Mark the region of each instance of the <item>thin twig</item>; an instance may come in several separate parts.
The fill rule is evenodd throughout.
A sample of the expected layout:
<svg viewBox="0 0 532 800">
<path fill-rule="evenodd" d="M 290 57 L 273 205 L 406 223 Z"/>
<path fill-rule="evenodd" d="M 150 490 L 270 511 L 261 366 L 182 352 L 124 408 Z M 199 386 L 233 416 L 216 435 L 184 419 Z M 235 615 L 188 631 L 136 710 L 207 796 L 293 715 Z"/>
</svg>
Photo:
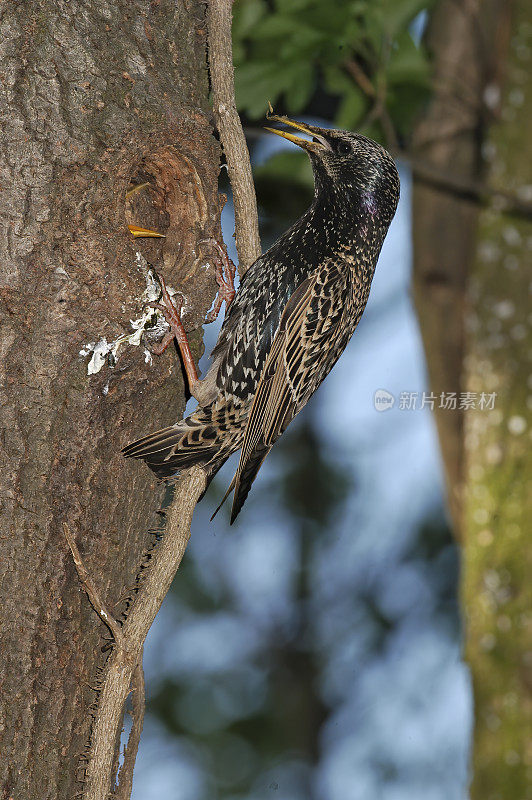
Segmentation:
<svg viewBox="0 0 532 800">
<path fill-rule="evenodd" d="M 378 96 L 373 107 L 365 120 L 364 125 L 371 123 L 374 120 L 378 120 L 381 124 L 385 139 L 386 145 L 390 150 L 397 150 L 399 146 L 399 142 L 396 130 L 392 119 L 386 108 L 384 99 Z"/>
<path fill-rule="evenodd" d="M 368 124 L 374 120 L 380 121 L 383 129 L 387 144 L 390 149 L 398 149 L 398 139 L 394 124 L 388 111 L 385 104 L 386 90 L 386 85 L 383 81 L 377 90 L 360 65 L 353 58 L 345 63 L 344 68 L 357 84 L 367 97 L 373 101 L 373 106 L 366 119 L 365 124 Z"/>
<path fill-rule="evenodd" d="M 236 244 L 239 260 L 239 273 L 241 277 L 249 267 L 261 254 L 256 197 L 247 145 L 235 102 L 231 28 L 232 16 L 232 0 L 210 0 L 207 13 L 209 44 L 209 66 L 213 97 L 214 114 L 227 162 L 228 172 L 233 192 Z"/>
<path fill-rule="evenodd" d="M 109 611 L 101 598 L 92 578 L 84 564 L 73 536 L 66 522 L 63 522 L 63 529 L 65 537 L 70 548 L 78 575 L 83 588 L 87 594 L 92 605 L 95 611 L 111 632 L 116 644 L 120 646 L 123 644 L 123 639 L 122 628 Z"/>
<path fill-rule="evenodd" d="M 350 60 L 345 63 L 345 69 L 355 81 L 357 84 L 368 97 L 375 98 L 376 94 L 375 88 L 369 78 L 360 66 L 355 60 Z"/>
</svg>

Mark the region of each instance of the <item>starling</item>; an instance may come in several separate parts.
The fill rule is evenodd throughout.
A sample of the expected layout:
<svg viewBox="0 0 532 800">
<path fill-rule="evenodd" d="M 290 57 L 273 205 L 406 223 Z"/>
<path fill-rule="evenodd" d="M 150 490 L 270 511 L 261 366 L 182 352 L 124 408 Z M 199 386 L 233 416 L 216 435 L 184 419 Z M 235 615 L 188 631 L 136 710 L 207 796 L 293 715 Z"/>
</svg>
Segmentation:
<svg viewBox="0 0 532 800">
<path fill-rule="evenodd" d="M 341 130 L 325 129 L 292 121 L 282 116 L 272 118 L 313 137 L 307 140 L 281 129 L 267 129 L 307 150 L 314 172 L 314 199 L 308 210 L 282 237 L 247 270 L 227 313 L 212 355 L 212 364 L 204 380 L 198 381 L 193 362 L 189 376 L 192 391 L 201 405 L 185 419 L 145 437 L 125 448 L 124 455 L 143 459 L 159 478 L 174 476 L 179 470 L 198 464 L 204 468 L 209 482 L 233 452 L 241 450 L 239 465 L 227 494 L 234 488 L 231 524 L 235 519 L 266 456 L 293 418 L 303 408 L 335 364 L 350 339 L 366 306 L 377 259 L 399 200 L 399 176 L 393 159 L 382 146 L 361 135 Z M 181 346 L 184 335 L 179 313 L 169 308 L 170 298 L 165 297 L 165 314 Z"/>
</svg>

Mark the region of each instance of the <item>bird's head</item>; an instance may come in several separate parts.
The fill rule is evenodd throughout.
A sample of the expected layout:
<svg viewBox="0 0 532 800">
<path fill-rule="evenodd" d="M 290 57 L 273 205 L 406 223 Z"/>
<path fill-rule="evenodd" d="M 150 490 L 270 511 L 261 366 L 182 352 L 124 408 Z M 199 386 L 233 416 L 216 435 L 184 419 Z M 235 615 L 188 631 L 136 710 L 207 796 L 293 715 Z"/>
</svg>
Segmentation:
<svg viewBox="0 0 532 800">
<path fill-rule="evenodd" d="M 399 197 L 399 177 L 394 160 L 382 146 L 365 136 L 347 131 L 321 128 L 294 121 L 282 116 L 269 116 L 269 120 L 283 123 L 312 137 L 311 139 L 305 139 L 283 130 L 271 128 L 266 129 L 294 143 L 308 152 L 314 172 L 316 193 L 333 191 L 343 197 L 347 202 L 351 201 L 366 208 L 368 213 L 378 215 L 383 223 L 388 225 L 393 217 L 396 209 Z"/>
</svg>

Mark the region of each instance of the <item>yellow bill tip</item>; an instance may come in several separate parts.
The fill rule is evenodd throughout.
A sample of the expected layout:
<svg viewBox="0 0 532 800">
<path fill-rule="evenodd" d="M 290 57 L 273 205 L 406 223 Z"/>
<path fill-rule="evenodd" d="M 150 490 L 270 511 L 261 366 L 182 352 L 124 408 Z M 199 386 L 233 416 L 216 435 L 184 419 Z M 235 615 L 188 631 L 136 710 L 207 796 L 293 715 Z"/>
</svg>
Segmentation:
<svg viewBox="0 0 532 800">
<path fill-rule="evenodd" d="M 148 238 L 165 238 L 165 235 L 152 230 L 133 225 L 128 225 L 128 229 L 134 238 L 139 238 L 143 237 Z"/>
<path fill-rule="evenodd" d="M 272 133 L 282 137 L 301 147 L 306 148 L 312 143 L 308 140 L 304 139 L 288 132 L 278 129 L 270 128 L 265 126 L 265 130 Z"/>
<path fill-rule="evenodd" d="M 270 128 L 265 126 L 265 130 L 280 136 L 288 140 L 302 148 L 310 152 L 316 153 L 324 149 L 328 149 L 328 146 L 324 138 L 311 126 L 292 120 L 285 116 L 269 115 L 267 117 L 268 121 L 278 122 L 293 128 L 313 137 L 313 139 L 304 139 L 295 135 L 279 129 Z"/>
</svg>

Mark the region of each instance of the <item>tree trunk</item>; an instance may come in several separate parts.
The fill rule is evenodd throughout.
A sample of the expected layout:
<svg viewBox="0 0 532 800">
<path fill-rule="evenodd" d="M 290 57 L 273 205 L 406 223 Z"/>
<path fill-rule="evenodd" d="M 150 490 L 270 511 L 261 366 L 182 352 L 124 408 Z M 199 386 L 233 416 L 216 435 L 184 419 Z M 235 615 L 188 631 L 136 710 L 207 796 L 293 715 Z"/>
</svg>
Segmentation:
<svg viewBox="0 0 532 800">
<path fill-rule="evenodd" d="M 532 799 L 532 742 L 532 665 L 530 654 L 532 628 L 530 623 L 532 562 L 529 533 L 532 516 L 530 426 L 530 379 L 528 363 L 530 349 L 529 300 L 532 234 L 531 221 L 502 216 L 496 209 L 486 209 L 480 214 L 476 251 L 469 289 L 469 331 L 464 369 L 465 388 L 479 397 L 481 393 L 496 393 L 493 411 L 477 407 L 466 414 L 464 489 L 464 550 L 462 596 L 466 614 L 466 655 L 472 671 L 475 705 L 475 728 L 472 767 L 471 800 L 505 800 L 509 798 Z M 484 149 L 489 161 L 489 183 L 496 188 L 528 193 L 532 184 L 532 74 L 527 56 L 532 47 L 531 10 L 527 0 L 516 0 L 511 20 L 511 44 L 500 86 L 502 91 L 499 122 L 491 128 Z"/>
<path fill-rule="evenodd" d="M 466 655 L 471 668 L 474 689 L 475 723 L 472 762 L 471 800 L 501 800 L 530 797 L 530 752 L 525 741 L 532 710 L 532 688 L 525 616 L 530 605 L 530 572 L 525 539 L 531 511 L 527 488 L 530 465 L 527 440 L 526 331 L 527 296 L 532 230 L 531 222 L 502 215 L 495 206 L 484 210 L 417 182 L 414 195 L 415 290 L 433 393 L 471 391 L 475 407 L 465 412 L 437 409 L 436 416 L 455 529 L 463 544 L 462 596 L 466 635 Z M 462 179 L 482 176 L 494 189 L 519 193 L 532 184 L 530 126 L 532 122 L 532 85 L 528 59 L 531 46 L 529 5 L 523 0 L 510 4 L 495 0 L 461 5 L 443 0 L 432 17 L 428 40 L 435 57 L 437 82 L 433 103 L 418 129 L 417 144 L 425 158 Z M 483 109 L 487 108 L 498 121 L 488 126 Z M 494 410 L 485 407 L 491 393 L 496 393 Z"/>
<path fill-rule="evenodd" d="M 140 317 L 148 263 L 187 296 L 186 328 L 198 331 L 191 341 L 197 358 L 201 345 L 201 321 L 216 292 L 213 266 L 204 267 L 208 253 L 200 241 L 219 234 L 218 145 L 213 137 L 207 100 L 205 4 L 117 0 L 113 3 L 39 2 L 6 4 L 2 12 L 2 92 L 0 284 L 0 467 L 0 612 L 2 655 L 0 667 L 0 798 L 21 800 L 71 798 L 80 790 L 81 758 L 89 739 L 95 682 L 106 658 L 102 637 L 108 634 L 82 592 L 62 530 L 63 520 L 69 525 L 98 588 L 117 618 L 126 610 L 144 554 L 152 541 L 148 532 L 162 495 L 143 464 L 123 460 L 119 449 L 137 435 L 173 422 L 184 409 L 184 383 L 174 350 L 150 363 L 142 347 L 122 346 L 115 366 L 105 363 L 96 374 L 88 375 L 87 358 L 79 355 L 87 344 L 131 333 L 130 320 Z M 132 241 L 126 221 L 166 232 L 166 239 Z M 150 184 L 133 196 L 126 209 L 126 191 L 130 181 Z"/>
<path fill-rule="evenodd" d="M 458 407 L 454 410 L 438 409 L 441 394 L 461 391 L 464 350 L 464 313 L 468 268 L 473 258 L 478 209 L 474 204 L 417 179 L 414 171 L 413 215 L 414 267 L 414 296 L 427 358 L 431 389 L 437 398 L 435 416 L 439 434 L 451 514 L 457 533 L 460 528 L 463 461 L 463 413 Z M 434 94 L 431 104 L 416 130 L 414 144 L 417 155 L 424 161 L 457 178 L 475 180 L 479 177 L 483 92 L 485 85 L 485 59 L 478 27 L 469 6 L 456 4 L 453 0 L 441 0 L 432 15 L 427 34 L 427 44 L 434 59 Z"/>
</svg>

